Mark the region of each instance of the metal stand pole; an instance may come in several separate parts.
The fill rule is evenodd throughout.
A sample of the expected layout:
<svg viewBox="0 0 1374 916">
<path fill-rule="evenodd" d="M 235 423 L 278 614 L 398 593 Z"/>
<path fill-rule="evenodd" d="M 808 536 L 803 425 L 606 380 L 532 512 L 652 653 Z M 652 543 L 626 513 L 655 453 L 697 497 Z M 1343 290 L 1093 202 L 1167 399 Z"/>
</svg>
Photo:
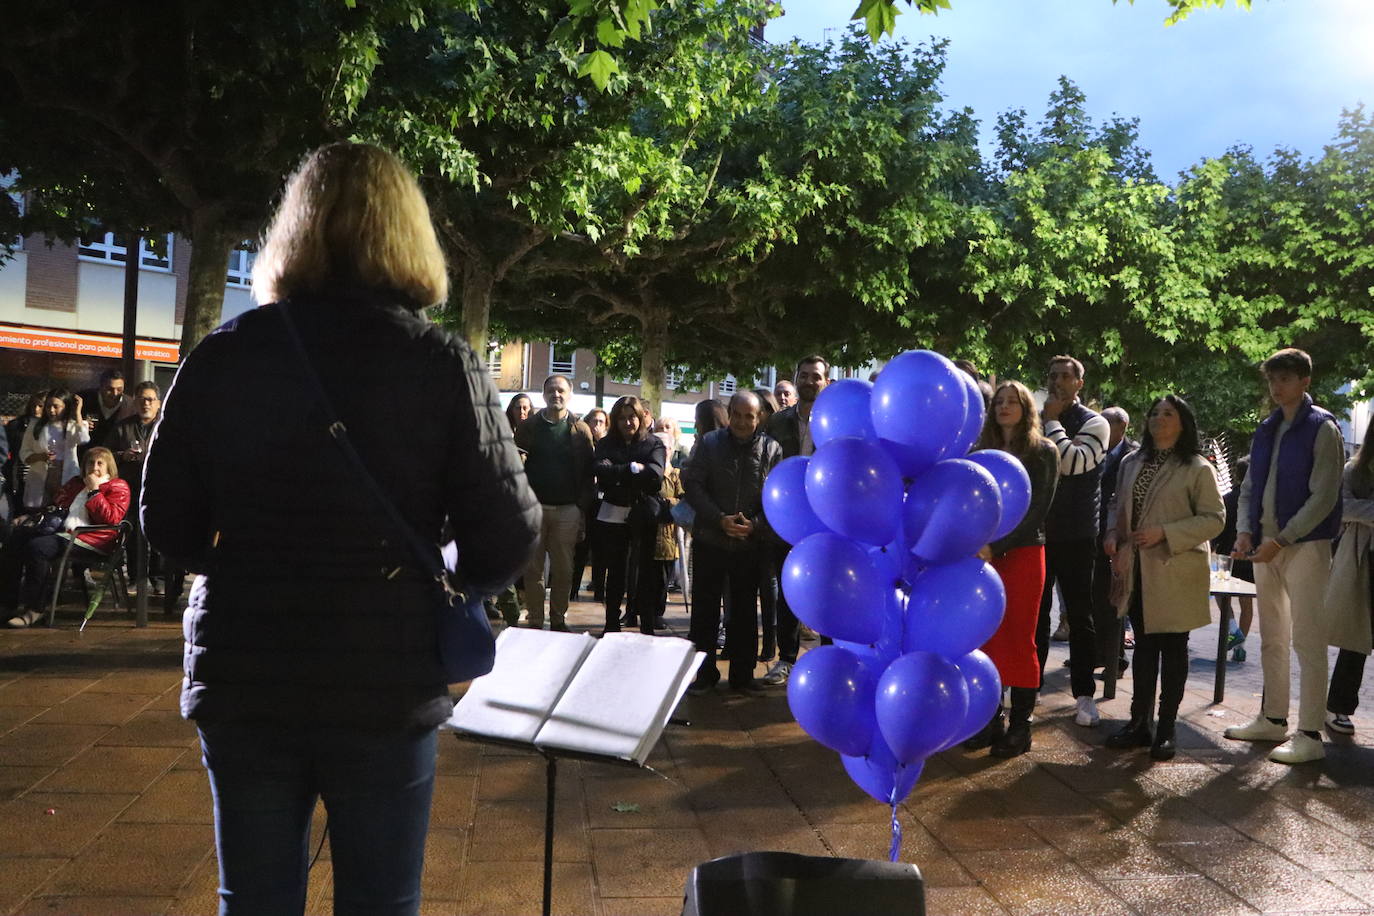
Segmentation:
<svg viewBox="0 0 1374 916">
<path fill-rule="evenodd" d="M 1220 612 L 1219 617 L 1219 629 L 1214 686 L 1214 695 L 1213 702 L 1218 704 L 1223 702 L 1226 672 L 1227 656 L 1227 644 L 1229 633 L 1229 626 L 1232 616 L 1230 609 L 1230 600 L 1224 607 L 1218 602 Z"/>
<path fill-rule="evenodd" d="M 554 842 L 554 824 L 556 789 L 556 758 L 548 755 L 546 771 L 546 808 L 544 854 L 543 891 L 542 914 L 547 916 L 551 915 Z"/>
</svg>

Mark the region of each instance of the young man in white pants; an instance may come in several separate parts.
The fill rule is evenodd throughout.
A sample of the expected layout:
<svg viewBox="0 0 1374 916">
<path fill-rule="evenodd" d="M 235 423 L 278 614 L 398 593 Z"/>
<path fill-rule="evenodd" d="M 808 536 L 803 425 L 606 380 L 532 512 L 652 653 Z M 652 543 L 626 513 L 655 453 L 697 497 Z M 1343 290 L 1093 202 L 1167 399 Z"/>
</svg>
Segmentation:
<svg viewBox="0 0 1374 916">
<path fill-rule="evenodd" d="M 1322 759 L 1325 755 L 1320 733 L 1324 723 L 1327 682 L 1327 623 L 1323 598 L 1331 563 L 1331 542 L 1339 530 L 1341 518 L 1340 486 L 1344 455 L 1341 435 L 1332 414 L 1314 405 L 1308 394 L 1312 368 L 1310 356 L 1299 349 L 1283 349 L 1266 360 L 1262 366 L 1276 410 L 1260 424 L 1252 443 L 1250 470 L 1239 491 L 1234 557 L 1254 560 L 1265 692 L 1260 713 L 1251 723 L 1226 729 L 1226 737 L 1239 740 L 1284 742 L 1269 754 L 1272 761 L 1293 764 Z M 1290 733 L 1287 722 L 1290 688 L 1290 647 L 1298 653 L 1300 672 L 1298 729 Z"/>
</svg>

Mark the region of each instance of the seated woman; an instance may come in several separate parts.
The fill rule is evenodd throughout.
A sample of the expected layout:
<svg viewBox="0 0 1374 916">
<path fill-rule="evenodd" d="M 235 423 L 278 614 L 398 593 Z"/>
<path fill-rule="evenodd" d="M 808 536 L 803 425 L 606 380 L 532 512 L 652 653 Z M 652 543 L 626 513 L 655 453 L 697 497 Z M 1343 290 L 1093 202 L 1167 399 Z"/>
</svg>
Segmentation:
<svg viewBox="0 0 1374 916">
<path fill-rule="evenodd" d="M 118 524 L 124 517 L 130 505 L 130 487 L 119 476 L 113 453 L 101 446 L 87 450 L 82 467 L 83 475 L 68 480 L 56 497 L 55 508 L 68 510 L 61 532 L 47 534 L 34 527 L 17 524 L 0 554 L 0 601 L 17 608 L 15 597 L 22 599 L 23 612 L 9 619 L 8 626 L 15 629 L 30 626 L 40 618 L 44 590 L 52 564 L 66 548 L 68 541 L 75 540 L 74 558 L 90 560 L 108 553 L 118 536 L 114 530 L 76 533 L 75 528 Z"/>
<path fill-rule="evenodd" d="M 1149 746 L 1152 760 L 1169 760 L 1176 754 L 1175 725 L 1188 674 L 1188 632 L 1210 623 L 1208 542 L 1223 530 L 1225 511 L 1212 465 L 1200 455 L 1196 418 L 1189 404 L 1177 395 L 1167 394 L 1152 405 L 1140 449 L 1122 461 L 1103 546 L 1113 561 L 1119 616 L 1130 616 L 1136 639 L 1134 654 L 1134 689 L 1129 722 L 1105 741 L 1108 747 L 1121 749 Z M 1159 688 L 1158 721 L 1152 734 L 1150 723 L 1157 683 Z"/>
</svg>

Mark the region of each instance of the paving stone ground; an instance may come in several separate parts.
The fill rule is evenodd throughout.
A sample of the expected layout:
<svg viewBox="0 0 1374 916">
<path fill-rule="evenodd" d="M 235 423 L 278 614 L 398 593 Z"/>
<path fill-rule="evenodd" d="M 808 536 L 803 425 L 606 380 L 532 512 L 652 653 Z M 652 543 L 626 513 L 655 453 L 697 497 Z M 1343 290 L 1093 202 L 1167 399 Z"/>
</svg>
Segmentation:
<svg viewBox="0 0 1374 916">
<path fill-rule="evenodd" d="M 1216 627 L 1196 633 L 1176 760 L 1153 765 L 1144 752 L 1115 752 L 1101 746 L 1114 721 L 1128 715 L 1129 674 L 1095 730 L 1074 726 L 1062 645 L 1054 646 L 1029 754 L 1007 762 L 959 750 L 930 759 L 918 787 L 898 811 L 904 833 L 903 857 L 923 870 L 930 914 L 1089 914 L 1374 913 L 1374 719 L 1360 719 L 1355 739 L 1330 739 L 1325 762 L 1289 768 L 1264 759 L 1269 746 L 1226 741 L 1221 731 L 1254 715 L 1261 690 L 1256 639 L 1248 663 L 1230 665 L 1225 703 L 1211 705 Z M 80 635 L 73 612 L 59 615 L 57 629 L 0 630 L 0 914 L 211 914 L 216 910 L 216 870 L 209 794 L 193 728 L 177 714 L 181 642 L 179 625 L 158 619 L 141 631 L 120 615 L 104 612 Z M 744 849 L 885 859 L 890 838 L 888 811 L 852 786 L 834 754 L 810 741 L 791 720 L 783 690 L 758 698 L 717 695 L 683 701 L 690 727 L 671 726 L 650 761 L 659 775 L 591 763 L 560 764 L 554 911 L 565 915 L 672 914 L 680 912 L 684 880 L 693 864 Z M 539 911 L 545 772 L 536 757 L 444 737 L 442 741 L 424 883 L 427 914 L 525 914 Z M 330 912 L 331 865 L 327 844 L 312 874 L 307 912 Z M 575 629 L 598 627 L 600 607 L 579 602 L 569 617 Z M 677 603 L 667 618 L 678 634 L 686 632 L 686 615 Z M 1363 709 L 1374 709 L 1374 685 L 1366 683 Z"/>
</svg>

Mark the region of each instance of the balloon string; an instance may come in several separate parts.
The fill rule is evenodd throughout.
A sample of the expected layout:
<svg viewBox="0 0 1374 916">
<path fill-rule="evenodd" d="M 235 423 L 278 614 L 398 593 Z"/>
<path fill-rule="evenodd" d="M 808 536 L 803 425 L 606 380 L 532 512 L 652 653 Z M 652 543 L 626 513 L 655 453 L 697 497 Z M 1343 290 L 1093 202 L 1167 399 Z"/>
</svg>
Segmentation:
<svg viewBox="0 0 1374 916">
<path fill-rule="evenodd" d="M 901 849 L 903 836 L 901 824 L 898 818 L 898 803 L 895 798 L 896 790 L 894 789 L 891 807 L 891 821 L 892 839 L 890 849 L 890 861 L 894 863 L 900 861 Z"/>
</svg>

